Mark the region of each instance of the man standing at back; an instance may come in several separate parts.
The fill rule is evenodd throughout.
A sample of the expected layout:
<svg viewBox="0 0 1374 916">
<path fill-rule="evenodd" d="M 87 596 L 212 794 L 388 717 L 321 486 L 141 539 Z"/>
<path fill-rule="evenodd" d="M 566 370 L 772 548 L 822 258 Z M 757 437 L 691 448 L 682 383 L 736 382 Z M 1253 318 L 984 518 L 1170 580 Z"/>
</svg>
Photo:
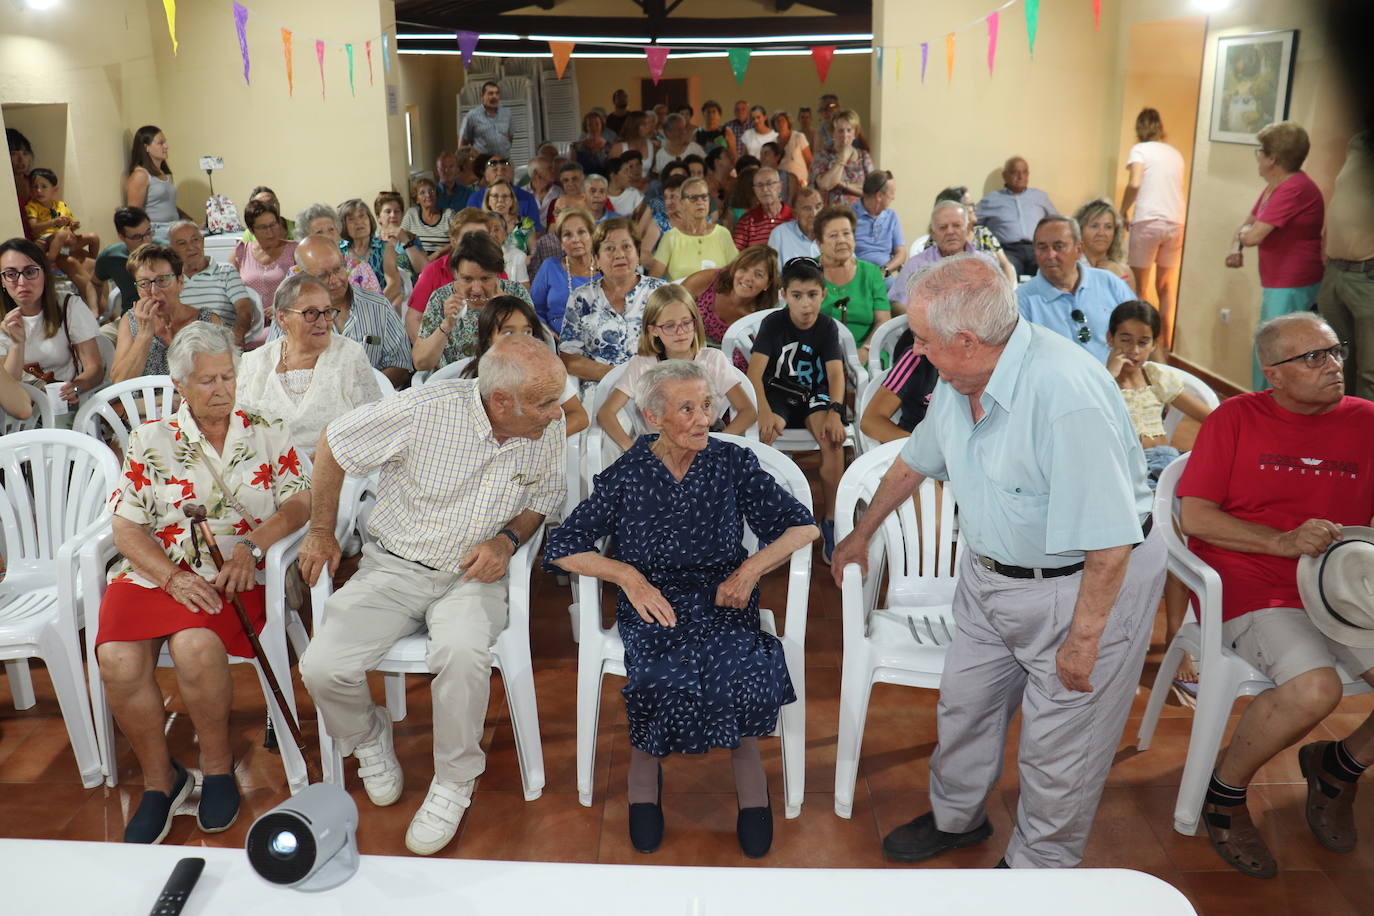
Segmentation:
<svg viewBox="0 0 1374 916">
<path fill-rule="evenodd" d="M 481 153 L 493 156 L 510 157 L 513 132 L 510 110 L 500 107 L 500 87 L 495 81 L 487 81 L 482 85 L 481 108 L 474 108 L 464 117 L 459 134 L 459 147 L 473 146 Z"/>
<path fill-rule="evenodd" d="M 1043 218 L 1059 213 L 1044 191 L 1029 187 L 1029 165 L 1023 157 L 1013 156 L 1006 161 L 1002 174 L 1004 187 L 988 193 L 976 206 L 976 218 L 998 238 L 1006 255 L 1016 269 L 1018 276 L 1031 276 L 1037 271 L 1032 239 L 1035 229 Z"/>
</svg>

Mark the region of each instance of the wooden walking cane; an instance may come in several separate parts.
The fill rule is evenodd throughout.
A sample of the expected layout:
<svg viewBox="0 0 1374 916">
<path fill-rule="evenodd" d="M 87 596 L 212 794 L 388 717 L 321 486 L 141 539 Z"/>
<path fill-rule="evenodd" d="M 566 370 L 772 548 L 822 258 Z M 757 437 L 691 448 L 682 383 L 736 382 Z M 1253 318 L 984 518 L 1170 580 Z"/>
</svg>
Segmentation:
<svg viewBox="0 0 1374 916">
<path fill-rule="evenodd" d="M 305 744 L 300 728 L 287 703 L 273 668 L 269 662 L 255 630 L 240 599 L 235 594 L 230 600 L 242 628 L 250 643 L 256 660 L 272 692 L 282 716 L 285 720 L 291 736 L 305 763 L 308 782 L 311 776 L 309 759 L 305 751 Z M 218 547 L 208 521 L 207 512 L 203 506 L 185 503 L 181 509 L 198 531 L 218 569 L 223 570 L 225 561 Z"/>
</svg>

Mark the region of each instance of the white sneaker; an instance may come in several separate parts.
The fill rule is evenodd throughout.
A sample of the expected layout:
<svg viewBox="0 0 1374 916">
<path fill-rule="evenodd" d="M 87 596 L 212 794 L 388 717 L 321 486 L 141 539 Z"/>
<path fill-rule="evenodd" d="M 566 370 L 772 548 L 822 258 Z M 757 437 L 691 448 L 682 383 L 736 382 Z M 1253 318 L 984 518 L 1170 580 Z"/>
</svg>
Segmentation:
<svg viewBox="0 0 1374 916">
<path fill-rule="evenodd" d="M 392 724 L 385 708 L 374 707 L 374 718 L 379 722 L 379 734 L 374 740 L 360 744 L 353 752 L 360 762 L 358 771 L 370 800 L 376 806 L 388 806 L 394 804 L 402 793 L 404 779 L 393 745 Z"/>
<path fill-rule="evenodd" d="M 463 815 L 470 802 L 475 780 L 459 782 L 443 780 L 436 776 L 432 781 L 426 798 L 409 825 L 405 839 L 406 848 L 418 855 L 430 855 L 440 850 L 452 840 Z"/>
</svg>

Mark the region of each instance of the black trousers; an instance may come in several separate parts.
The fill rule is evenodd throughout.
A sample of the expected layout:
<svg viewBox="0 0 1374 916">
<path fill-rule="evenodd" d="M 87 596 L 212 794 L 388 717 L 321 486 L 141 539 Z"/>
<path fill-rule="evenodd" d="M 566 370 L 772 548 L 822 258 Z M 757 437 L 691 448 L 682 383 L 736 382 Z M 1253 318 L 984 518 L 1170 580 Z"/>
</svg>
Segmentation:
<svg viewBox="0 0 1374 916">
<path fill-rule="evenodd" d="M 1032 241 L 1016 241 L 1014 242 L 1003 242 L 1003 251 L 1015 269 L 1018 277 L 1025 276 L 1035 276 L 1038 270 Z"/>
</svg>

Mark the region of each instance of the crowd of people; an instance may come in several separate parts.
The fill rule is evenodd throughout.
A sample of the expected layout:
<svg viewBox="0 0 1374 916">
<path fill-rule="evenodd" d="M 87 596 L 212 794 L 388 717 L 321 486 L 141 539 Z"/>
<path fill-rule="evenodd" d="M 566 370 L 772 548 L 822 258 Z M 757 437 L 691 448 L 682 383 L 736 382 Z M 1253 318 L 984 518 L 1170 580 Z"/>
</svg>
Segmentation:
<svg viewBox="0 0 1374 916">
<path fill-rule="evenodd" d="M 939 746 L 931 761 L 931 809 L 883 841 L 890 858 L 915 862 L 989 837 L 985 805 L 999 777 L 1010 712 L 1022 709 L 1021 802 L 1003 866 L 1077 865 L 1137 682 L 1161 594 L 1170 638 L 1188 614 L 1188 592 L 1167 574 L 1150 491 L 1179 452 L 1161 422 L 1167 408 L 1202 423 L 1179 491 L 1191 544 L 1224 578 L 1226 642 L 1279 685 L 1249 706 L 1211 781 L 1203 819 L 1217 853 L 1246 874 L 1273 875 L 1276 865 L 1245 809 L 1245 787 L 1260 765 L 1318 723 L 1342 695 L 1336 662 L 1374 684 L 1374 654 L 1312 625 L 1295 582 L 1298 558 L 1326 552 L 1347 525 L 1374 524 L 1374 406 L 1374 365 L 1371 207 L 1369 138 L 1353 140 L 1331 209 L 1301 168 L 1310 144 L 1301 125 L 1280 121 L 1257 134 L 1261 196 L 1216 264 L 1242 267 L 1244 247 L 1258 247 L 1263 300 L 1254 389 L 1213 411 L 1170 363 L 1184 218 L 1183 161 L 1153 108 L 1140 112 L 1120 207 L 1104 196 L 1063 215 L 1019 155 L 1004 161 L 1001 185 L 975 201 L 966 185 L 941 190 L 924 225 L 904 229 L 893 206 L 900 176 L 875 164 L 857 115 L 831 94 L 795 115 L 747 103 L 633 111 L 623 90 L 582 120 L 583 135 L 564 150 L 548 144 L 516 172 L 509 114 L 493 81 L 460 126 L 459 143 L 408 189 L 306 206 L 290 221 L 271 187 L 255 187 L 243 209 L 243 234 L 224 263 L 208 259 L 198 225 L 177 209 L 166 136 L 153 125 L 136 131 L 114 245 L 103 248 L 61 200 L 59 179 L 17 131 L 6 132 L 27 236 L 0 244 L 0 407 L 22 414 L 20 378 L 41 378 L 73 405 L 105 378 L 95 337 L 115 343 L 111 379 L 170 374 L 183 398 L 177 413 L 133 431 L 112 510 L 122 556 L 100 611 L 100 668 L 117 722 L 133 744 L 147 789 L 125 832 L 127 842 L 159 842 L 194 780 L 167 752 L 153 665 L 165 637 L 201 744 L 201 829 L 226 830 L 240 805 L 228 755 L 226 655 L 247 651 L 218 609 L 237 593 L 262 624 L 262 552 L 309 519 L 300 568 L 307 583 L 339 571 L 343 549 L 334 537 L 343 475 L 381 474 L 366 546 L 299 664 L 304 684 L 376 806 L 395 803 L 404 781 L 385 711 L 372 702 L 365 676 L 396 638 L 427 627 L 435 694 L 434 779 L 405 839 L 418 855 L 450 843 L 485 763 L 480 745 L 494 640 L 504 625 L 508 560 L 565 502 L 565 438 L 595 421 L 622 455 L 548 537 L 544 568 L 614 582 L 628 678 L 630 836 L 645 853 L 663 842 L 663 758 L 725 747 L 734 755 L 741 849 L 761 857 L 772 843 L 771 802 L 757 746 L 795 696 L 779 643 L 759 626 L 758 579 L 815 539 L 838 582 L 847 563 L 865 566 L 878 524 L 928 477 L 953 484 L 966 551 L 952 613 L 958 629 L 941 684 Z M 1328 849 L 1352 849 L 1355 778 L 1374 757 L 1374 717 L 1344 740 L 1303 747 L 1310 825 Z M 882 442 L 907 440 L 852 536 L 835 543 L 835 498 L 855 428 Z M 756 429 L 763 443 L 808 433 L 819 456 L 815 512 L 808 512 L 742 448 L 708 436 Z M 192 495 L 210 504 L 212 529 L 234 541 L 224 570 L 196 563 L 177 506 Z M 885 372 L 866 401 L 855 397 L 870 362 Z M 461 377 L 422 384 L 416 374 L 461 364 Z M 591 418 L 595 387 L 615 374 L 614 387 Z M 1192 692 L 1199 675 L 1189 659 L 1177 677 Z M 741 546 L 744 523 L 761 543 L 752 557 Z M 122 310 L 107 309 L 106 283 L 121 292 Z M 904 332 L 877 346 L 894 314 Z"/>
</svg>

